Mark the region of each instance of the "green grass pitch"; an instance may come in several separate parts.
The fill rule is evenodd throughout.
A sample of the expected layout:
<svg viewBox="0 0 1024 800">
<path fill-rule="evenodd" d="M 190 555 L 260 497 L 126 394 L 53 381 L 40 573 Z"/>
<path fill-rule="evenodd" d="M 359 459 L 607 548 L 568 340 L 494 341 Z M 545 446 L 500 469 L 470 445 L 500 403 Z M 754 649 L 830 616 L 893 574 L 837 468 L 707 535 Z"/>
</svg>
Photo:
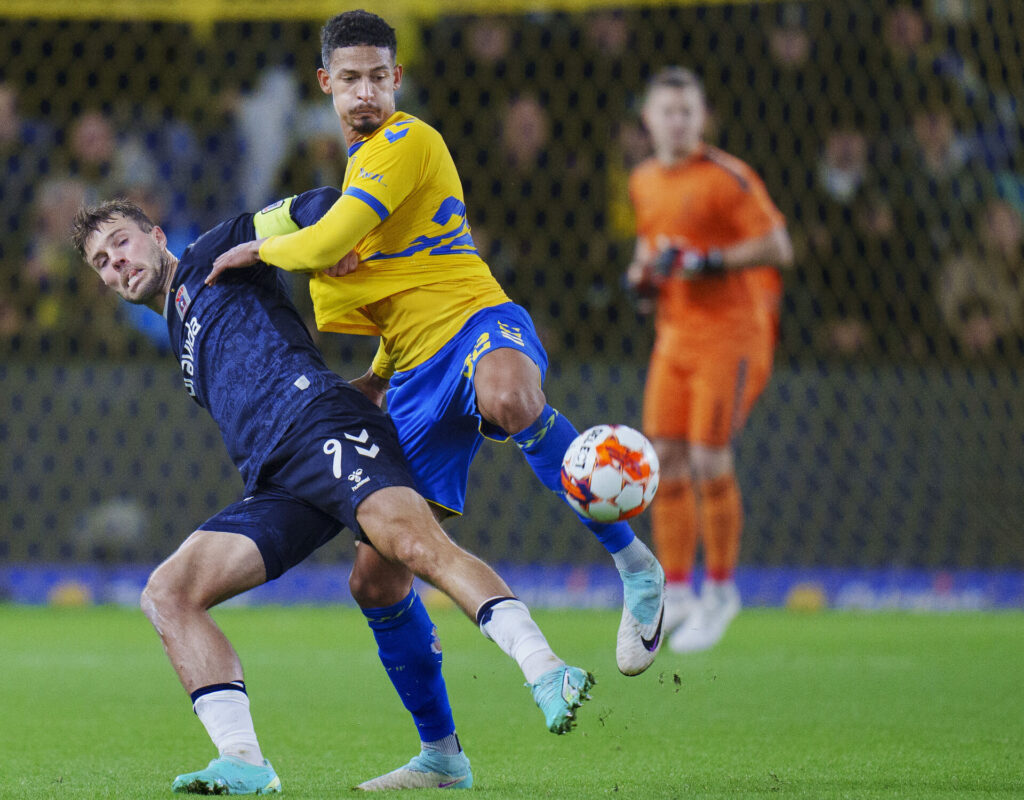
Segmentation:
<svg viewBox="0 0 1024 800">
<path fill-rule="evenodd" d="M 687 658 L 664 651 L 646 675 L 626 679 L 615 670 L 613 645 L 618 613 L 590 611 L 540 611 L 534 614 L 563 658 L 592 670 L 599 680 L 574 732 L 557 737 L 547 732 L 517 669 L 465 619 L 449 608 L 433 612 L 444 644 L 446 673 L 461 738 L 474 767 L 476 795 L 482 798 L 899 798 L 1024 797 L 1024 614 L 853 614 L 745 610 L 716 650 Z M 0 606 L 0 798 L 166 798 L 174 775 L 203 766 L 214 754 L 149 625 L 137 610 L 117 608 L 50 609 Z M 377 660 L 371 637 L 358 612 L 348 608 L 231 608 L 216 615 L 242 655 L 260 742 L 282 778 L 285 796 L 293 798 L 352 797 L 350 786 L 402 764 L 416 752 L 417 739 Z"/>
</svg>

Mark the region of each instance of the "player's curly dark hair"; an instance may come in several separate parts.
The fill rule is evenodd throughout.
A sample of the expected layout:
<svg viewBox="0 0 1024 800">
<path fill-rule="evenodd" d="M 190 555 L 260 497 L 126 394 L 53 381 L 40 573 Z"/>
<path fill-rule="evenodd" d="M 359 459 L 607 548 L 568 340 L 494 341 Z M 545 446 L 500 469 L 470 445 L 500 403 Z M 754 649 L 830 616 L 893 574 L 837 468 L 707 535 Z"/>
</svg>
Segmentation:
<svg viewBox="0 0 1024 800">
<path fill-rule="evenodd" d="M 328 67 L 331 55 L 335 49 L 353 46 L 367 46 L 388 48 L 394 61 L 397 51 L 397 40 L 395 30 L 380 16 L 360 9 L 341 13 L 329 19 L 321 30 L 321 56 L 324 69 Z"/>
<path fill-rule="evenodd" d="M 153 229 L 154 224 L 139 205 L 133 202 L 123 198 L 105 201 L 95 206 L 82 207 L 78 210 L 73 221 L 71 229 L 71 241 L 78 252 L 84 259 L 85 255 L 84 247 L 87 239 L 100 225 L 117 217 L 122 217 L 136 222 L 140 229 L 147 233 Z"/>
</svg>

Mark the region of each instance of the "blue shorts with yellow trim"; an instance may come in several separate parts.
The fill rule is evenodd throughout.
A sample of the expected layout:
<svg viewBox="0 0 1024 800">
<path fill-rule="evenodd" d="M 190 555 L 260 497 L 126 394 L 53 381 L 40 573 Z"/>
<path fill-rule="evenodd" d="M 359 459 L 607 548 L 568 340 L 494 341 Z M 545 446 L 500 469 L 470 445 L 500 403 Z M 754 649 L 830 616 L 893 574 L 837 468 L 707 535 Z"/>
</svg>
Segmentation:
<svg viewBox="0 0 1024 800">
<path fill-rule="evenodd" d="M 398 431 L 399 439 L 420 493 L 432 503 L 459 514 L 463 512 L 470 465 L 484 439 L 505 441 L 509 434 L 484 420 L 478 411 L 473 378 L 476 361 L 487 352 L 503 348 L 512 348 L 522 351 L 539 367 L 543 378 L 548 365 L 547 357 L 527 311 L 513 302 L 478 310 L 443 348 L 425 362 L 409 370 L 393 374 L 387 396 L 388 411 Z"/>
</svg>

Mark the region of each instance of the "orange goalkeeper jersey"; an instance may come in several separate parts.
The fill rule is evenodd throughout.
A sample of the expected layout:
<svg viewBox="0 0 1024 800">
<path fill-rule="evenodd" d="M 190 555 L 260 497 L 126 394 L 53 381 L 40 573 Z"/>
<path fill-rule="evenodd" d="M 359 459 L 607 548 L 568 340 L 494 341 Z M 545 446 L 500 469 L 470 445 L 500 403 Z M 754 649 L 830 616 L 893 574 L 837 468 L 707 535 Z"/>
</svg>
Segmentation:
<svg viewBox="0 0 1024 800">
<path fill-rule="evenodd" d="M 667 166 L 652 157 L 638 166 L 630 176 L 629 189 L 637 220 L 637 232 L 642 252 L 654 253 L 670 245 L 705 250 L 726 248 L 748 239 L 760 237 L 785 224 L 785 219 L 770 198 L 761 179 L 746 163 L 716 148 L 704 145 L 683 161 Z M 779 293 L 780 280 L 774 267 L 764 266 L 689 280 L 675 279 L 666 282 L 659 293 L 656 323 L 658 334 L 675 342 L 729 338 L 746 338 L 745 333 L 771 329 L 769 295 Z"/>
</svg>

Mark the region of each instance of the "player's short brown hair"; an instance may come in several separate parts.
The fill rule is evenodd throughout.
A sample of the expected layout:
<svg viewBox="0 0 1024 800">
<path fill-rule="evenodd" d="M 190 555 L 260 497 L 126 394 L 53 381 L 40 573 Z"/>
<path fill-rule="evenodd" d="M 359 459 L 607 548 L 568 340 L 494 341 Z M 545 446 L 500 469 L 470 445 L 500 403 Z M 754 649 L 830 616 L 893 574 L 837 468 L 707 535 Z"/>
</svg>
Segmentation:
<svg viewBox="0 0 1024 800">
<path fill-rule="evenodd" d="M 73 221 L 71 231 L 71 240 L 76 249 L 83 258 L 85 257 L 84 247 L 87 239 L 102 223 L 107 222 L 117 217 L 122 217 L 134 221 L 142 231 L 147 233 L 153 229 L 154 224 L 139 205 L 129 200 L 122 198 L 106 201 L 94 206 L 83 207 L 78 210 Z"/>
</svg>

